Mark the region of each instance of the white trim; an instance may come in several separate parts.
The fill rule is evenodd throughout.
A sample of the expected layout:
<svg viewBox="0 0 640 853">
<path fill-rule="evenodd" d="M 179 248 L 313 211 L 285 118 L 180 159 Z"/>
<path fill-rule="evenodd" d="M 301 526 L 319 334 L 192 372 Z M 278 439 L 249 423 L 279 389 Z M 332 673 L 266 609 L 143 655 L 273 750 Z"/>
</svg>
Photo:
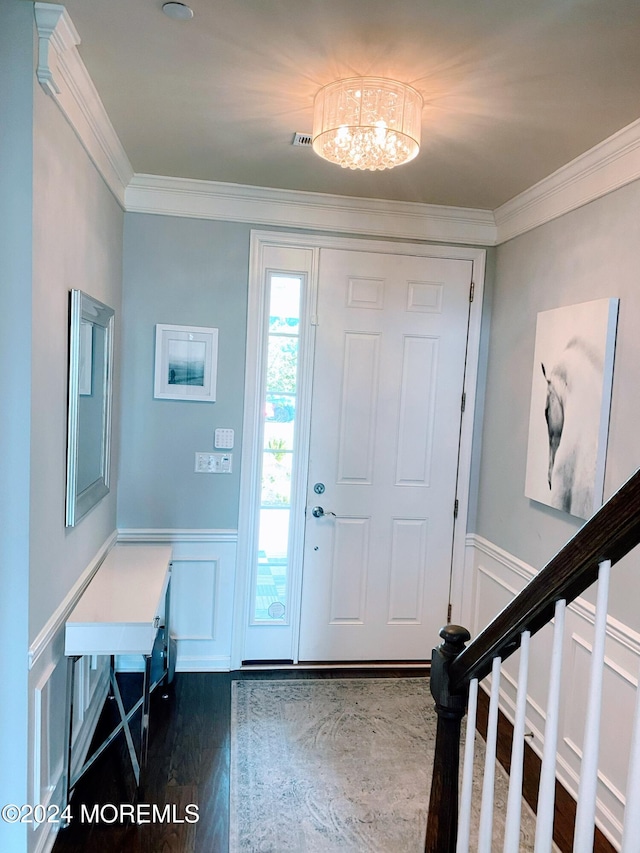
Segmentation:
<svg viewBox="0 0 640 853">
<path fill-rule="evenodd" d="M 234 529 L 175 529 L 141 528 L 139 529 L 119 529 L 117 535 L 118 542 L 139 542 L 200 543 L 235 543 L 238 539 L 238 531 Z"/>
<path fill-rule="evenodd" d="M 28 659 L 28 665 L 31 670 L 38 659 L 52 641 L 58 630 L 62 627 L 68 616 L 79 600 L 90 581 L 108 553 L 115 544 L 117 536 L 115 530 L 102 546 L 83 572 L 31 644 L 29 648 Z"/>
<path fill-rule="evenodd" d="M 33 756 L 32 781 L 33 789 L 31 803 L 39 802 L 45 806 L 55 804 L 62 808 L 62 771 L 63 765 L 62 750 L 54 758 L 54 764 L 50 771 L 51 786 L 43 799 L 37 800 L 42 793 L 38 791 L 38 765 L 41 760 L 41 744 L 39 740 L 43 725 L 49 726 L 50 717 L 37 723 L 38 707 L 38 690 L 50 680 L 51 676 L 60 663 L 61 657 L 54 662 L 49 663 L 33 689 L 34 737 L 32 744 Z M 109 679 L 108 668 L 104 668 L 94 688 L 84 712 L 80 727 L 77 731 L 73 747 L 72 772 L 77 772 L 84 763 L 108 693 Z M 48 853 L 53 849 L 60 824 L 44 822 L 43 824 L 33 824 L 35 842 L 34 853 Z M 63 695 L 54 701 L 64 701 L 64 689 Z"/>
<path fill-rule="evenodd" d="M 461 421 L 458 467 L 458 481 L 456 497 L 458 504 L 458 512 L 454 525 L 450 602 L 453 611 L 463 614 L 465 605 L 466 570 L 468 566 L 466 556 L 466 535 L 469 511 L 475 414 L 480 354 L 480 344 L 486 263 L 486 251 L 466 250 L 468 254 L 462 255 L 456 253 L 462 250 L 457 249 L 454 257 L 467 257 L 473 262 L 472 281 L 474 296 L 470 307 L 464 382 L 465 406 Z"/>
<path fill-rule="evenodd" d="M 536 569 L 478 534 L 472 533 L 466 535 L 466 546 L 481 552 L 502 565 L 528 582 L 539 573 Z M 626 648 L 635 655 L 640 657 L 640 634 L 610 615 L 607 615 L 607 635 Z M 567 606 L 589 624 L 595 625 L 595 606 L 584 598 L 578 597 Z M 498 582 L 507 589 L 503 581 L 498 579 L 490 572 L 482 566 L 482 572 Z M 514 596 L 517 592 L 509 589 Z"/>
<path fill-rule="evenodd" d="M 44 797 L 41 783 L 43 750 L 42 746 L 43 736 L 46 732 L 47 746 L 50 738 L 49 721 L 49 710 L 48 703 L 44 699 L 45 690 L 56 668 L 56 663 L 49 662 L 33 689 L 33 710 L 34 716 L 33 739 L 32 795 L 34 803 L 38 803 L 46 807 L 48 806 L 55 788 L 50 784 L 53 775 L 49 769 L 47 790 Z"/>
<path fill-rule="evenodd" d="M 640 118 L 614 134 L 498 208 L 494 212 L 497 229 L 497 245 L 586 204 L 635 180 L 640 178 Z"/>
<path fill-rule="evenodd" d="M 123 209 L 125 205 L 125 189 L 133 177 L 133 169 L 109 118 L 98 93 L 77 50 L 80 38 L 64 6 L 37 2 L 34 4 L 35 20 L 39 38 L 37 77 L 44 91 L 53 98 L 69 122 L 94 165 Z"/>
<path fill-rule="evenodd" d="M 226 655 L 197 655 L 181 654 L 178 649 L 175 669 L 176 673 L 189 672 L 230 672 L 230 657 Z M 117 672 L 121 673 L 144 672 L 144 660 L 138 656 L 122 656 L 117 658 L 116 665 Z"/>
<path fill-rule="evenodd" d="M 457 242 L 483 246 L 495 244 L 496 232 L 492 211 L 375 199 L 356 198 L 318 193 L 275 189 L 219 182 L 135 174 L 125 191 L 126 211 L 184 217 L 242 222 L 264 226 L 278 226 L 337 231 L 350 234 L 443 242 Z"/>
<path fill-rule="evenodd" d="M 264 231 L 252 231 L 247 336 L 247 363 L 253 366 L 247 378 L 245 393 L 241 495 L 240 502 L 240 530 L 252 531 L 253 513 L 251 497 L 255 490 L 252 447 L 255 430 L 255 415 L 260 406 L 255 366 L 258 362 L 258 302 L 262 285 L 261 260 L 266 247 L 298 248 L 316 251 L 322 248 L 468 260 L 473 264 L 472 279 L 475 284 L 475 293 L 470 312 L 467 363 L 465 386 L 467 404 L 461 425 L 460 470 L 458 490 L 458 516 L 454 531 L 453 553 L 452 600 L 457 613 L 461 611 L 465 582 L 466 529 L 469 508 L 471 459 L 485 272 L 486 250 L 478 248 L 404 243 L 309 234 L 298 234 Z M 242 660 L 247 609 L 247 582 L 246 574 L 248 537 L 243 534 L 239 544 L 236 579 L 233 635 L 231 657 L 232 667 L 239 668 Z M 300 602 L 292 600 L 291 605 L 298 612 Z M 314 253 L 312 276 L 317 265 L 317 257 Z M 296 634 L 299 628 L 297 622 L 293 627 Z M 297 650 L 297 636 L 293 645 Z"/>
<path fill-rule="evenodd" d="M 297 440 L 298 454 L 297 475 L 292 483 L 292 495 L 303 495 L 302 500 L 294 498 L 290 523 L 294 526 L 305 503 L 307 462 L 309 441 L 311 397 L 311 377 L 315 339 L 312 319 L 315 312 L 319 255 L 317 244 L 333 245 L 332 240 L 312 235 L 293 235 L 286 233 L 251 231 L 249 289 L 247 312 L 246 365 L 252 365 L 245 375 L 244 408 L 239 517 L 240 534 L 237 553 L 231 649 L 231 665 L 234 670 L 240 668 L 243 659 L 255 657 L 247 652 L 248 641 L 263 648 L 261 640 L 266 630 L 271 645 L 264 655 L 270 658 L 297 661 L 301 590 L 302 538 L 294 536 L 291 543 L 290 568 L 287 576 L 289 621 L 283 626 L 262 626 L 252 623 L 250 617 L 253 564 L 252 548 L 256 542 L 260 466 L 256 464 L 262 426 L 261 403 L 263 366 L 266 355 L 264 332 L 266 275 L 268 270 L 288 271 L 305 279 L 303 316 L 309 323 L 301 339 Z M 286 256 L 280 257 L 281 248 Z"/>
<path fill-rule="evenodd" d="M 529 564 L 521 560 L 478 534 L 472 533 L 466 535 L 466 542 L 468 546 L 474 548 L 501 563 L 508 569 L 524 578 L 527 582 L 533 578 L 537 573 L 535 569 Z"/>
<path fill-rule="evenodd" d="M 182 655 L 178 653 L 176 664 L 176 672 L 230 672 L 230 656 L 214 656 Z"/>
</svg>

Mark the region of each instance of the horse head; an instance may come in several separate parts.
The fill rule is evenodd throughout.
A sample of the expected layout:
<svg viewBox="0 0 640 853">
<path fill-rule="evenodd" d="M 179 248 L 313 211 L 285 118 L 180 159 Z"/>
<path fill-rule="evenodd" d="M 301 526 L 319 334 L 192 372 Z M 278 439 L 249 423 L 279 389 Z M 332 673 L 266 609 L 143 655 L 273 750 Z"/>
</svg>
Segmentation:
<svg viewBox="0 0 640 853">
<path fill-rule="evenodd" d="M 543 363 L 541 363 L 541 368 L 547 384 L 547 396 L 545 410 L 549 442 L 548 484 L 551 489 L 552 474 L 556 453 L 561 439 L 564 422 L 564 404 L 553 383 L 553 378 L 548 377 Z"/>
</svg>

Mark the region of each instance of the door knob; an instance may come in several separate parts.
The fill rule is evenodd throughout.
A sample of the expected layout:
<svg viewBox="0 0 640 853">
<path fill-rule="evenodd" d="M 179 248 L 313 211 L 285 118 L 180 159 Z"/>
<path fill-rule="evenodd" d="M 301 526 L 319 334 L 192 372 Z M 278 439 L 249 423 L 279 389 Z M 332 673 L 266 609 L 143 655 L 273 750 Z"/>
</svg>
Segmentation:
<svg viewBox="0 0 640 853">
<path fill-rule="evenodd" d="M 319 518 L 327 516 L 331 516 L 336 517 L 336 513 L 329 511 L 325 511 L 322 506 L 315 506 L 312 510 L 312 514 L 315 518 Z"/>
</svg>

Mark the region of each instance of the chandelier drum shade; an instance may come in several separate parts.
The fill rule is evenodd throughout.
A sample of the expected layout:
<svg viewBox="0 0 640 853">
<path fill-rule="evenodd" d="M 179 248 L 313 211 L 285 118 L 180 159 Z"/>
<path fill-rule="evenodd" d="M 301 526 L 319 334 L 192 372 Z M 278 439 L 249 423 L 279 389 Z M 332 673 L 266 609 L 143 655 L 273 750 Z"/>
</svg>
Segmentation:
<svg viewBox="0 0 640 853">
<path fill-rule="evenodd" d="M 422 95 L 409 85 L 388 79 L 373 77 L 358 77 L 336 81 L 321 88 L 315 97 L 312 142 L 314 151 L 320 156 L 345 168 L 364 170 L 380 170 L 392 168 L 414 159 L 419 151 L 421 132 Z"/>
</svg>

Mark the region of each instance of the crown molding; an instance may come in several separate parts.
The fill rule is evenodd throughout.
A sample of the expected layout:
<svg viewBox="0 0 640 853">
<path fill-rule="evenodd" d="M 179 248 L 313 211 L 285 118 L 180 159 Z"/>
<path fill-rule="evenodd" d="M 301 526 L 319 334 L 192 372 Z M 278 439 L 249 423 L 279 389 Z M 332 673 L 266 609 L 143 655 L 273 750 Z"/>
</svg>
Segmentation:
<svg viewBox="0 0 640 853">
<path fill-rule="evenodd" d="M 37 78 L 45 93 L 53 98 L 70 124 L 87 153 L 120 205 L 124 208 L 125 190 L 133 175 L 133 170 L 96 89 L 77 50 L 80 38 L 64 6 L 37 2 L 34 5 L 36 26 L 38 34 L 38 63 L 36 71 Z"/>
<path fill-rule="evenodd" d="M 640 178 L 640 118 L 493 211 L 285 190 L 219 182 L 135 174 L 77 49 L 81 39 L 63 5 L 35 2 L 34 9 L 39 40 L 37 77 L 44 91 L 55 100 L 116 199 L 126 211 L 250 223 L 259 225 L 329 231 L 390 238 L 488 246 L 501 244 Z"/>
<path fill-rule="evenodd" d="M 231 220 L 253 224 L 335 231 L 347 234 L 365 234 L 369 236 L 462 243 L 485 246 L 495 244 L 496 231 L 492 211 L 404 202 L 357 198 L 316 193 L 256 187 L 236 184 L 135 174 L 125 193 L 126 211 L 194 218 Z"/>
<path fill-rule="evenodd" d="M 494 213 L 497 229 L 497 244 L 502 243 L 584 205 L 640 178 L 640 119 L 622 129 L 525 191 L 496 209 Z"/>
</svg>

